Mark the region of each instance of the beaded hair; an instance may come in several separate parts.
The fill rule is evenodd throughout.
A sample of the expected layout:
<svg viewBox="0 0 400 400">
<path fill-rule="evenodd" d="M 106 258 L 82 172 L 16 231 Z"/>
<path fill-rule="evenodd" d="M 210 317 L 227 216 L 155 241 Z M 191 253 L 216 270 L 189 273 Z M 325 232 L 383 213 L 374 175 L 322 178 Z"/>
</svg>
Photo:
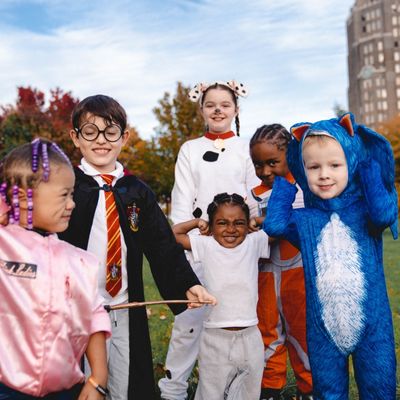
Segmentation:
<svg viewBox="0 0 400 400">
<path fill-rule="evenodd" d="M 50 166 L 55 164 L 60 165 L 66 165 L 73 168 L 68 158 L 57 144 L 42 138 L 36 138 L 31 143 L 27 143 L 19 146 L 14 149 L 5 157 L 0 166 L 0 176 L 2 184 L 0 186 L 0 194 L 2 197 L 11 208 L 9 212 L 9 219 L 10 223 L 19 223 L 20 216 L 19 193 L 20 188 L 26 190 L 27 198 L 27 222 L 29 230 L 33 228 L 33 191 L 42 181 L 47 182 L 50 175 Z"/>
<path fill-rule="evenodd" d="M 207 92 L 211 89 L 219 89 L 224 90 L 231 94 L 236 109 L 238 106 L 238 98 L 234 91 L 228 87 L 228 86 L 217 83 L 214 84 L 209 86 L 203 93 L 201 99 L 201 107 L 203 106 L 205 97 L 206 97 Z M 235 122 L 236 132 L 237 136 L 240 136 L 240 124 L 239 117 L 237 114 L 235 117 Z"/>
<path fill-rule="evenodd" d="M 270 142 L 276 145 L 280 151 L 285 150 L 291 140 L 291 136 L 285 127 L 280 124 L 274 123 L 276 124 L 264 125 L 258 128 L 250 140 L 250 149 L 256 144 L 263 142 Z"/>
<path fill-rule="evenodd" d="M 216 212 L 220 205 L 225 204 L 239 205 L 245 214 L 247 222 L 250 218 L 249 208 L 245 201 L 243 197 L 235 193 L 231 194 L 225 192 L 216 195 L 211 203 L 208 205 L 207 212 L 210 224 L 212 225 L 214 216 Z"/>
</svg>

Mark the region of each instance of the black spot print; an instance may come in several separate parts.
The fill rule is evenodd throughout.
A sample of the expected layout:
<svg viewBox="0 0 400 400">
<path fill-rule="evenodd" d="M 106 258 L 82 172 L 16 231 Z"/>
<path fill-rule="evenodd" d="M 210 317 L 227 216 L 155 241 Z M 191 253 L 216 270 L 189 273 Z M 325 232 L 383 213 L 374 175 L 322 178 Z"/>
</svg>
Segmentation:
<svg viewBox="0 0 400 400">
<path fill-rule="evenodd" d="M 206 151 L 208 152 L 204 153 L 203 158 L 204 161 L 213 162 L 217 161 L 218 157 L 219 157 L 219 153 L 216 153 L 212 151 Z"/>
<path fill-rule="evenodd" d="M 192 215 L 196 218 L 200 218 L 202 215 L 202 211 L 198 206 L 192 213 Z"/>
<path fill-rule="evenodd" d="M 166 370 L 165 372 L 166 376 L 168 379 L 172 379 L 171 371 L 170 370 Z"/>
</svg>

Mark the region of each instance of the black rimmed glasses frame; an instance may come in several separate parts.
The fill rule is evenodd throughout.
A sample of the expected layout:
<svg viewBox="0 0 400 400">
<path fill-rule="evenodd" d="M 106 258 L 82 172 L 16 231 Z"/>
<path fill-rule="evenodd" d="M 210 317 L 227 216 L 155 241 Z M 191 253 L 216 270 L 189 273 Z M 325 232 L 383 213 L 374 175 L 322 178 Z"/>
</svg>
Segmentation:
<svg viewBox="0 0 400 400">
<path fill-rule="evenodd" d="M 79 128 L 74 128 L 77 135 L 81 135 L 84 140 L 91 142 L 97 140 L 100 134 L 103 134 L 105 140 L 112 143 L 117 141 L 123 136 L 123 131 L 119 125 L 113 124 L 108 125 L 105 129 L 101 130 L 93 123 L 88 122 L 84 124 Z"/>
</svg>

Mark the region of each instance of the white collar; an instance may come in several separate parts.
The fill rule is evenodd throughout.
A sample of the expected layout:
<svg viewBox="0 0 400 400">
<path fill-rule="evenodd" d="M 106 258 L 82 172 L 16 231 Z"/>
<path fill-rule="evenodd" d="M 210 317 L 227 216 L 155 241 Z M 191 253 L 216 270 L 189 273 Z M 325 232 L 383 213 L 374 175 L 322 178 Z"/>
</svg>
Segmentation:
<svg viewBox="0 0 400 400">
<path fill-rule="evenodd" d="M 98 171 L 90 164 L 83 158 L 82 157 L 80 166 L 79 167 L 86 175 L 91 176 L 99 176 L 103 174 Z M 116 166 L 115 170 L 108 172 L 107 175 L 112 175 L 118 179 L 124 176 L 124 169 L 121 163 L 117 161 L 116 162 Z"/>
</svg>

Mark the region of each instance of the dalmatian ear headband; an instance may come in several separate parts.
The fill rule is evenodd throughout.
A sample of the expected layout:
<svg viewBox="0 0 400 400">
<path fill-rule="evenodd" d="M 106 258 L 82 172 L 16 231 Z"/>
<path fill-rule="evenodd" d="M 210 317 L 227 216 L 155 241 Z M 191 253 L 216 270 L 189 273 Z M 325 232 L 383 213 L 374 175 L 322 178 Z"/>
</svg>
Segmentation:
<svg viewBox="0 0 400 400">
<path fill-rule="evenodd" d="M 225 86 L 232 90 L 236 96 L 247 97 L 248 91 L 246 87 L 241 83 L 232 80 L 230 81 L 217 81 L 210 84 L 203 82 L 197 84 L 190 90 L 188 95 L 190 100 L 193 102 L 199 102 L 204 92 L 211 86 L 217 84 Z"/>
</svg>

